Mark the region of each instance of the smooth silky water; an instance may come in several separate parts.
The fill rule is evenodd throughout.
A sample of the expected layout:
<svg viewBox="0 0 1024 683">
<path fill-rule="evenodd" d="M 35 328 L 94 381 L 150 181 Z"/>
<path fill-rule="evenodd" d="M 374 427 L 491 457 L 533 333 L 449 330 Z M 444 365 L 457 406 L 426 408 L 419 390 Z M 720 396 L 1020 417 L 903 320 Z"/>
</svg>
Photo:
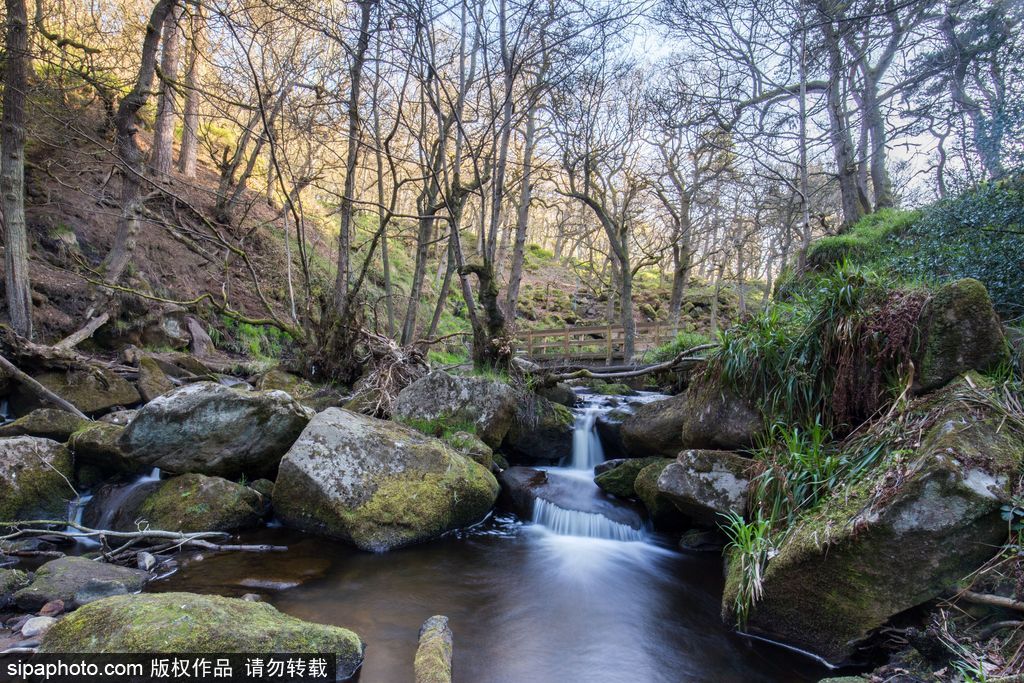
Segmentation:
<svg viewBox="0 0 1024 683">
<path fill-rule="evenodd" d="M 148 587 L 155 591 L 189 591 L 234 596 L 255 592 L 284 612 L 307 620 L 350 627 L 367 641 L 366 659 L 358 680 L 364 683 L 409 683 L 419 626 L 431 614 L 447 614 L 455 636 L 454 679 L 462 683 L 646 683 L 786 681 L 815 681 L 828 673 L 815 662 L 774 646 L 742 638 L 723 626 L 718 613 L 723 574 L 719 556 L 681 554 L 655 534 L 544 501 L 534 507 L 534 521 L 526 522 L 501 514 L 473 528 L 432 542 L 384 554 L 363 553 L 341 544 L 273 527 L 241 535 L 241 542 L 289 545 L 288 553 L 259 554 L 229 553 L 186 558 L 177 573 Z M 549 476 L 562 477 L 576 485 L 594 487 L 591 469 L 604 455 L 578 448 L 601 448 L 586 404 L 577 423 L 576 445 L 567 468 L 547 468 Z"/>
</svg>

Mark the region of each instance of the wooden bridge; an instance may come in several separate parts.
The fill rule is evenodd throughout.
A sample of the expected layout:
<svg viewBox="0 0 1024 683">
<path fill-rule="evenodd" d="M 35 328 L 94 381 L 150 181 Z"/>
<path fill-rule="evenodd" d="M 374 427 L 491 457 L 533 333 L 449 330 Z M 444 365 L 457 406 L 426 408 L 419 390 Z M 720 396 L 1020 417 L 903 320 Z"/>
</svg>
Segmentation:
<svg viewBox="0 0 1024 683">
<path fill-rule="evenodd" d="M 603 360 L 609 363 L 624 359 L 624 328 L 620 325 L 572 327 L 536 330 L 524 330 L 519 332 L 519 351 L 527 358 L 536 362 L 552 361 Z M 656 322 L 637 324 L 634 346 L 634 356 L 658 347 L 674 337 L 671 325 Z"/>
</svg>

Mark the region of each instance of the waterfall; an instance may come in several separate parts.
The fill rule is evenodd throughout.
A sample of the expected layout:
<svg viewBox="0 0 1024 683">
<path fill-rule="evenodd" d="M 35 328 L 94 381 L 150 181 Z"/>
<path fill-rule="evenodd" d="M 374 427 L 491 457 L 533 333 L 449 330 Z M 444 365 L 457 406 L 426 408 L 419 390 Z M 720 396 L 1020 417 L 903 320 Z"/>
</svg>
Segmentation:
<svg viewBox="0 0 1024 683">
<path fill-rule="evenodd" d="M 97 524 L 97 529 L 108 530 L 115 516 L 134 491 L 142 485 L 160 480 L 160 468 L 154 468 L 149 474 L 141 476 L 134 481 L 119 488 L 106 500 L 103 512 Z"/>
<path fill-rule="evenodd" d="M 9 404 L 7 400 L 0 400 L 0 426 L 14 420 L 9 410 Z"/>
<path fill-rule="evenodd" d="M 572 468 L 578 470 L 591 470 L 605 460 L 600 440 L 596 430 L 596 421 L 601 409 L 597 406 L 590 405 L 586 407 L 576 415 L 573 438 Z"/>
<path fill-rule="evenodd" d="M 544 499 L 535 498 L 533 509 L 533 521 L 557 535 L 605 539 L 621 541 L 644 541 L 643 530 L 633 528 L 625 524 L 615 522 L 600 514 L 564 509 Z"/>
</svg>

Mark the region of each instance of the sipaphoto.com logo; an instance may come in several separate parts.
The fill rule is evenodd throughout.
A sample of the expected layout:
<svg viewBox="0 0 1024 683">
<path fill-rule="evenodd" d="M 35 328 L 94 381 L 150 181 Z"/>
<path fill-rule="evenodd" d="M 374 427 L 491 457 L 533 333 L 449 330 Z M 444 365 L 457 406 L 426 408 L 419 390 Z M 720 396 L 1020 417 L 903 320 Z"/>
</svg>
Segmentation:
<svg viewBox="0 0 1024 683">
<path fill-rule="evenodd" d="M 140 663 L 109 663 L 100 664 L 83 660 L 74 661 L 56 660 L 58 661 L 38 662 L 22 661 L 10 662 L 6 664 L 7 675 L 13 680 L 44 680 L 76 678 L 93 679 L 103 676 L 141 676 L 145 670 Z"/>
</svg>

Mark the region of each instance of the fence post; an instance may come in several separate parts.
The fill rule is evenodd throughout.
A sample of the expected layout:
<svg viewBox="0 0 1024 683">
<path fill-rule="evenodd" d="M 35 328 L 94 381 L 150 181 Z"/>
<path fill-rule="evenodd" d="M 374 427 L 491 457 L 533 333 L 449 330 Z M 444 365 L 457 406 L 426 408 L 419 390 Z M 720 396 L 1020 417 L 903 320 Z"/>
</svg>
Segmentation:
<svg viewBox="0 0 1024 683">
<path fill-rule="evenodd" d="M 566 360 L 568 360 L 570 356 L 569 351 L 569 331 L 570 330 L 566 329 L 563 334 L 563 353 Z"/>
<path fill-rule="evenodd" d="M 533 331 L 531 330 L 527 332 L 527 358 L 533 358 Z"/>
</svg>

